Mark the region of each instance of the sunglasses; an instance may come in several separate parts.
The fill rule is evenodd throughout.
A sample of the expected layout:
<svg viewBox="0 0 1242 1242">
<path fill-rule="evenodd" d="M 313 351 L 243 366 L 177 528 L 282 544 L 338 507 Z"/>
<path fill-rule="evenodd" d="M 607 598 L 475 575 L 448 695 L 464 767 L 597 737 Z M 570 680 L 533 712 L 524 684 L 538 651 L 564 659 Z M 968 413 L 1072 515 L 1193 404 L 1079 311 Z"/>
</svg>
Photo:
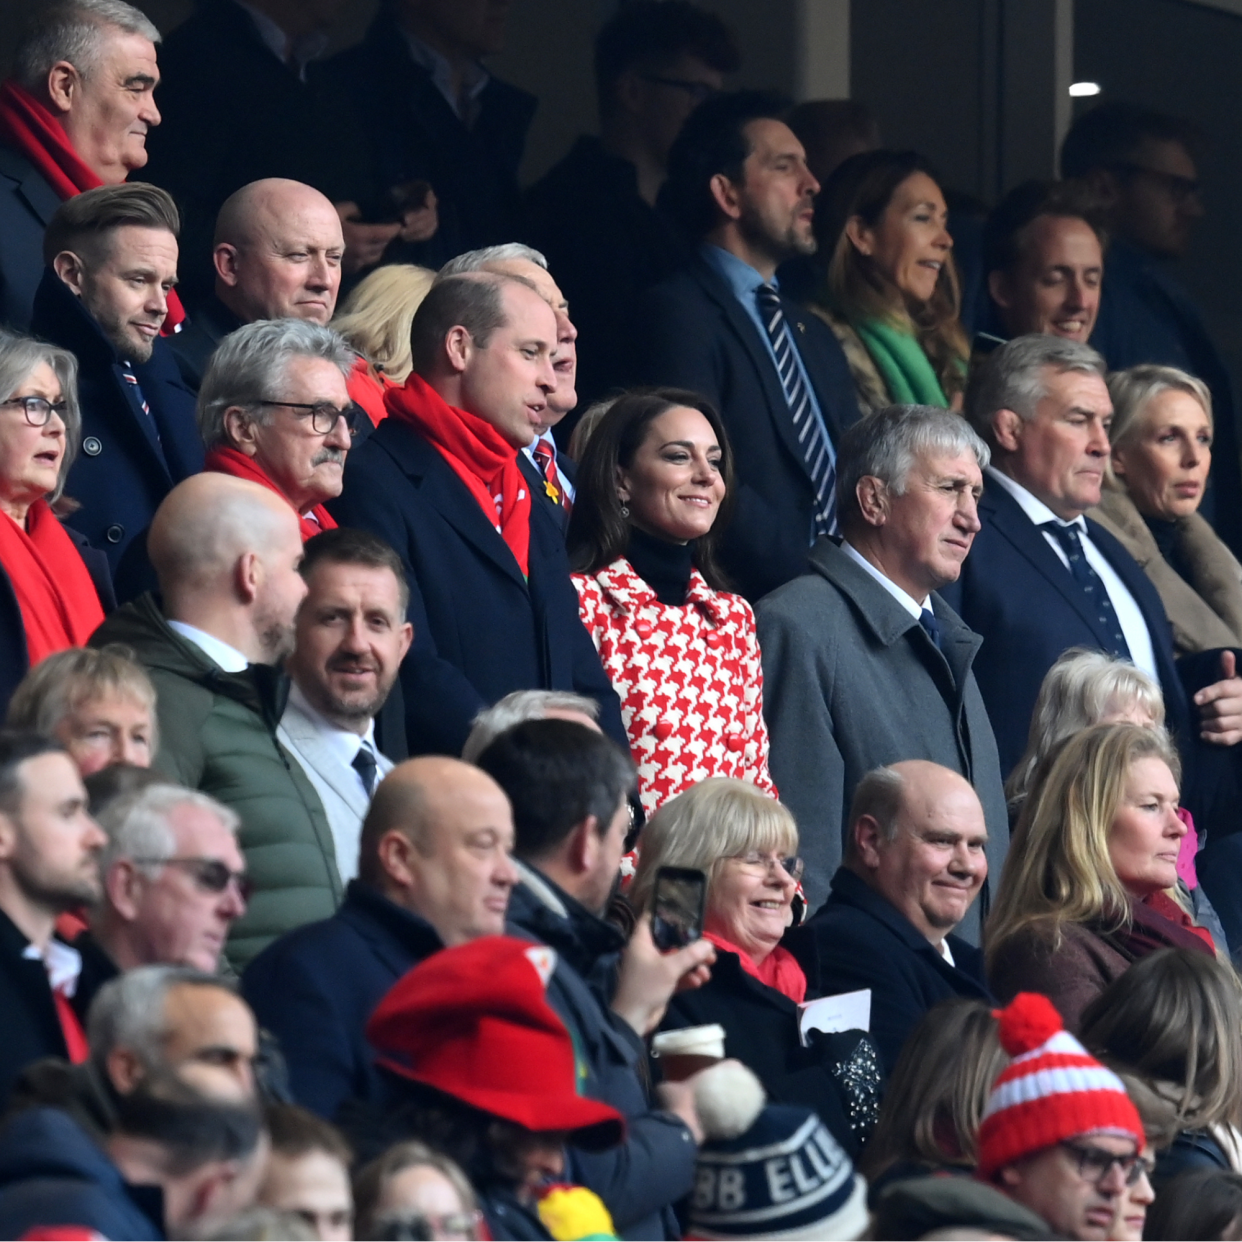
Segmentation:
<svg viewBox="0 0 1242 1242">
<path fill-rule="evenodd" d="M 199 857 L 148 858 L 132 858 L 135 865 L 158 866 L 177 866 L 183 868 L 190 874 L 196 885 L 201 891 L 217 894 L 223 893 L 232 882 L 243 901 L 248 901 L 253 887 L 245 872 L 231 870 L 221 860 Z"/>
</svg>

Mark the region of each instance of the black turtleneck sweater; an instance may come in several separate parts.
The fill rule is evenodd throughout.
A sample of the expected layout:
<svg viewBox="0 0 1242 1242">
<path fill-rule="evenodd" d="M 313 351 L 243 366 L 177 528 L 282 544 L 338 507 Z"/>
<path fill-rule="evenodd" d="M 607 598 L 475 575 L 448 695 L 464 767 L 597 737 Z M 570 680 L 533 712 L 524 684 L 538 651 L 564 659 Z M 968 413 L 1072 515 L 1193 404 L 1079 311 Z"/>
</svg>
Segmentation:
<svg viewBox="0 0 1242 1242">
<path fill-rule="evenodd" d="M 684 606 L 693 564 L 693 543 L 679 544 L 653 536 L 632 526 L 626 556 L 635 571 L 655 592 L 659 603 L 669 606 Z"/>
<path fill-rule="evenodd" d="M 1188 583 L 1192 585 L 1191 569 L 1182 553 L 1180 538 L 1180 526 L 1176 520 L 1162 519 L 1143 514 L 1143 519 L 1154 539 L 1160 553 L 1168 564 Z"/>
</svg>

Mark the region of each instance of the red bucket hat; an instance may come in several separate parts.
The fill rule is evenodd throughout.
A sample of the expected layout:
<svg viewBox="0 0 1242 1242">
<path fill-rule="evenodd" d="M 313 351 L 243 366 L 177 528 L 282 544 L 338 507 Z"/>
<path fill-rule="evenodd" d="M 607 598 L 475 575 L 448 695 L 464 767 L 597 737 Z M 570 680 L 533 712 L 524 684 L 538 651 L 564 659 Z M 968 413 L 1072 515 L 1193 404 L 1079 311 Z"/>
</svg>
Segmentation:
<svg viewBox="0 0 1242 1242">
<path fill-rule="evenodd" d="M 569 1131 L 573 1145 L 598 1151 L 622 1141 L 625 1121 L 617 1109 L 577 1094 L 578 1066 L 571 1036 L 546 999 L 546 986 L 557 961 L 553 949 L 511 937 L 489 936 L 438 952 L 406 973 L 381 1000 L 365 1028 L 378 1064 L 403 1077 L 438 1090 L 485 1112 L 535 1131 Z"/>
</svg>

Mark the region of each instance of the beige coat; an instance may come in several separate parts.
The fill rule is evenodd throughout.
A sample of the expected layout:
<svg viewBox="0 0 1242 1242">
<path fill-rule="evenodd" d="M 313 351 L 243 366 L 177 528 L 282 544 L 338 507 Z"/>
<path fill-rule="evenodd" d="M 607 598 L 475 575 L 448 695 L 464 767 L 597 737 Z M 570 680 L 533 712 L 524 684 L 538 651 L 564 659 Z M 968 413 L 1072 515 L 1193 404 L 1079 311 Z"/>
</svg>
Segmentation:
<svg viewBox="0 0 1242 1242">
<path fill-rule="evenodd" d="M 885 383 L 871 355 L 855 330 L 845 319 L 813 303 L 809 309 L 830 327 L 841 345 L 855 386 L 860 408 L 864 416 L 878 409 L 894 404 Z"/>
<path fill-rule="evenodd" d="M 1160 554 L 1155 539 L 1127 493 L 1114 485 L 1105 488 L 1100 506 L 1088 513 L 1118 539 L 1140 565 L 1158 591 L 1172 627 L 1178 655 L 1226 647 L 1242 647 L 1242 566 L 1205 520 L 1196 513 L 1178 520 L 1181 554 L 1193 570 L 1189 583 Z"/>
</svg>

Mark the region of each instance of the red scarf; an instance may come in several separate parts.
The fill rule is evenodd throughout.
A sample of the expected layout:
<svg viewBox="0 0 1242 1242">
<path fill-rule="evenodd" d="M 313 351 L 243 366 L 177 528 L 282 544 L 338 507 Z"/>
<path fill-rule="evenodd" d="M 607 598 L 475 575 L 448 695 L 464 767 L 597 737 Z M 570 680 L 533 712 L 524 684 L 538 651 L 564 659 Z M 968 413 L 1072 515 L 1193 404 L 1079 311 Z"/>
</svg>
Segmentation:
<svg viewBox="0 0 1242 1242">
<path fill-rule="evenodd" d="M 72 647 L 82 647 L 105 618 L 99 597 L 82 557 L 45 500 L 39 499 L 29 508 L 25 529 L 5 514 L 0 522 L 0 564 L 8 576 L 21 611 L 30 667 L 51 654 Z"/>
<path fill-rule="evenodd" d="M 806 998 L 807 980 L 804 972 L 790 951 L 779 945 L 770 952 L 761 963 L 756 963 L 746 952 L 717 934 L 705 931 L 704 936 L 718 948 L 737 956 L 744 971 L 764 984 L 783 994 L 797 1004 L 801 1004 Z"/>
<path fill-rule="evenodd" d="M 1205 947 L 1214 954 L 1216 950 L 1211 934 L 1208 930 L 1196 924 L 1180 905 L 1164 891 L 1156 891 L 1139 903 L 1148 917 L 1136 917 L 1136 929 L 1132 934 L 1141 936 L 1144 930 L 1150 932 L 1153 941 L 1160 940 L 1178 947 Z M 1201 946 L 1194 946 L 1188 941 L 1179 941 L 1174 929 L 1189 937 L 1194 936 L 1201 942 Z M 1172 928 L 1152 920 L 1151 913 L 1172 924 Z"/>
<path fill-rule="evenodd" d="M 403 387 L 391 389 L 384 395 L 388 414 L 413 428 L 433 444 L 469 490 L 491 524 L 500 532 L 525 577 L 529 575 L 529 554 L 531 502 L 528 485 L 517 461 L 517 450 L 504 439 L 497 429 L 480 417 L 447 404 L 428 384 L 412 372 Z"/>
<path fill-rule="evenodd" d="M 205 470 L 221 473 L 256 483 L 267 488 L 288 502 L 288 498 L 276 485 L 252 457 L 230 447 L 218 447 L 207 452 L 205 460 Z M 319 504 L 310 509 L 307 516 L 298 515 L 303 542 L 326 530 L 336 529 L 337 524 L 323 505 Z"/>
<path fill-rule="evenodd" d="M 370 366 L 364 357 L 359 356 L 347 381 L 348 392 L 352 400 L 365 411 L 373 425 L 377 426 L 388 415 L 384 402 L 385 395 L 391 388 L 400 387 L 382 373 L 372 375 Z"/>
<path fill-rule="evenodd" d="M 62 201 L 104 184 L 97 174 L 83 162 L 69 141 L 63 127 L 51 111 L 11 78 L 0 85 L 0 140 L 27 157 Z M 168 310 L 161 334 L 167 336 L 179 332 L 186 319 L 186 314 L 175 291 L 168 293 Z"/>
</svg>

